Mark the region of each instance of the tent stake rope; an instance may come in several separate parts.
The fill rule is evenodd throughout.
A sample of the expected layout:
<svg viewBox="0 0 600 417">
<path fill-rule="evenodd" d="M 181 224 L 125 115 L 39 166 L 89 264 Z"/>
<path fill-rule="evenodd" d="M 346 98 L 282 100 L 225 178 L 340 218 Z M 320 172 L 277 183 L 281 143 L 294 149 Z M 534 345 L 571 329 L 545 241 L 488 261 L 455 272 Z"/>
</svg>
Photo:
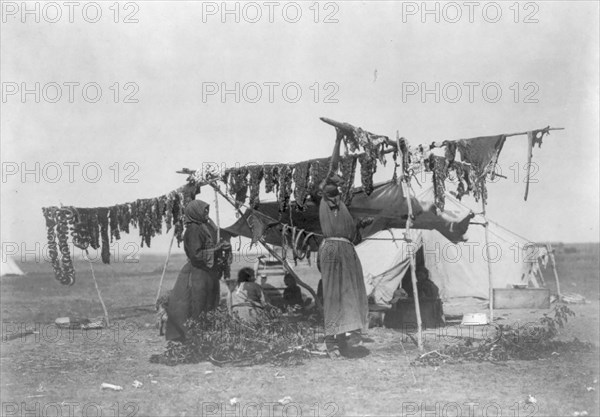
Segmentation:
<svg viewBox="0 0 600 417">
<path fill-rule="evenodd" d="M 312 288 L 301 280 L 300 278 L 291 267 L 287 261 L 287 260 L 278 255 L 274 250 L 267 245 L 262 237 L 259 242 L 274 258 L 281 262 L 284 267 L 294 278 L 298 285 L 304 288 L 314 297 L 316 305 L 319 311 L 323 311 L 322 305 L 317 295 Z M 207 183 L 212 186 L 215 191 L 229 202 L 237 211 L 242 217 L 244 215 L 241 211 L 231 199 L 231 198 L 221 191 L 218 187 L 214 182 Z M 251 230 L 253 228 L 247 223 Z"/>
<path fill-rule="evenodd" d="M 403 156 L 400 145 L 400 139 L 397 131 L 396 138 L 396 144 L 398 151 L 398 158 L 400 161 L 400 179 L 405 186 L 404 188 L 408 209 L 408 217 L 406 222 L 405 235 L 405 242 L 411 242 L 410 233 L 410 229 L 413 218 L 413 214 L 410 190 L 410 177 L 404 176 Z M 411 250 L 409 253 L 409 257 L 411 273 L 411 279 L 413 290 L 413 294 L 415 306 L 415 311 L 417 322 L 417 331 L 418 329 L 417 341 L 418 349 L 423 352 L 422 327 L 422 323 L 417 285 L 415 253 Z"/>
<path fill-rule="evenodd" d="M 164 279 L 168 265 L 172 249 L 175 237 L 175 227 L 173 227 L 173 234 L 170 243 L 166 259 L 163 268 L 156 297 L 155 301 L 155 305 L 157 304 L 160 297 L 160 295 Z"/>
<path fill-rule="evenodd" d="M 110 327 L 109 317 L 108 312 L 102 297 L 101 292 L 98 286 L 93 267 L 93 265 L 89 257 L 89 254 L 87 249 L 85 250 L 86 254 L 86 259 L 88 262 L 90 266 L 92 276 L 95 288 L 102 306 L 106 323 L 106 327 Z"/>
</svg>

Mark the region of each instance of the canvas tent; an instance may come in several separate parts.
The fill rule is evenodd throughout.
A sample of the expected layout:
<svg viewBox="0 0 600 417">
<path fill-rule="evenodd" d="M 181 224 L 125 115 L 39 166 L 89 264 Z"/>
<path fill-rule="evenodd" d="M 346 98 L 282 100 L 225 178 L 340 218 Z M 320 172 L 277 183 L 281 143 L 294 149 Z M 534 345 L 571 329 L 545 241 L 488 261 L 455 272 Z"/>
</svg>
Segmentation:
<svg viewBox="0 0 600 417">
<path fill-rule="evenodd" d="M 405 230 L 393 229 L 379 232 L 357 246 L 357 251 L 362 263 L 367 291 L 378 305 L 387 306 L 408 270 L 411 251 L 416 254 L 417 266 L 421 265 L 428 269 L 431 280 L 440 288 L 440 297 L 444 299 L 460 297 L 475 297 L 487 299 L 489 295 L 488 269 L 485 245 L 484 226 L 472 223 L 465 235 L 465 241 L 453 243 L 436 230 L 412 230 L 410 238 L 412 242 L 408 243 L 403 240 Z M 527 284 L 537 287 L 540 283 L 538 260 L 542 260 L 546 252 L 525 239 L 488 219 L 489 244 L 494 288 L 506 288 L 516 284 Z M 440 216 L 456 216 L 461 217 L 470 210 L 447 193 L 445 210 Z M 424 205 L 434 197 L 431 188 L 416 198 Z M 472 222 L 479 222 L 476 215 Z"/>
<path fill-rule="evenodd" d="M 1 262 L 1 272 L 0 276 L 18 275 L 19 276 L 24 275 L 24 273 L 23 272 L 12 258 L 7 258 Z"/>
</svg>

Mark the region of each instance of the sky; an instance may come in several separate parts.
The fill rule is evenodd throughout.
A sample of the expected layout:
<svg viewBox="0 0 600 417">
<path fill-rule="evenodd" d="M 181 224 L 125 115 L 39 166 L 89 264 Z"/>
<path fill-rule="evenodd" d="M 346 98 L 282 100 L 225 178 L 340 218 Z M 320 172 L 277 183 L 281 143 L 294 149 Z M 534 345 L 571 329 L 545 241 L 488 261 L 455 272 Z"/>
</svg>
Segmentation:
<svg viewBox="0 0 600 417">
<path fill-rule="evenodd" d="M 475 2 L 472 10 L 461 2 L 254 2 L 135 2 L 109 2 L 41 3 L 2 2 L 0 68 L 2 84 L 0 123 L 2 171 L 1 233 L 4 252 L 35 250 L 36 242 L 45 245 L 45 227 L 41 207 L 60 204 L 84 207 L 105 206 L 163 194 L 183 184 L 186 177 L 174 172 L 183 167 L 196 168 L 209 161 L 227 167 L 254 162 L 292 162 L 330 155 L 335 136 L 333 128 L 319 121 L 322 116 L 354 124 L 375 133 L 395 137 L 397 132 L 412 144 L 525 131 L 549 126 L 566 128 L 551 133 L 534 152 L 534 173 L 527 203 L 523 200 L 527 136 L 509 137 L 499 159 L 500 170 L 508 178 L 489 185 L 488 217 L 534 241 L 593 242 L 599 241 L 599 27 L 597 2 Z M 234 212 L 220 200 L 222 226 L 235 220 Z M 161 236 L 148 251 L 166 251 L 170 236 Z M 378 171 L 377 181 L 391 178 L 391 170 Z M 206 189 L 198 198 L 213 202 L 215 196 Z M 122 244 L 140 241 L 136 234 L 123 237 Z"/>
</svg>

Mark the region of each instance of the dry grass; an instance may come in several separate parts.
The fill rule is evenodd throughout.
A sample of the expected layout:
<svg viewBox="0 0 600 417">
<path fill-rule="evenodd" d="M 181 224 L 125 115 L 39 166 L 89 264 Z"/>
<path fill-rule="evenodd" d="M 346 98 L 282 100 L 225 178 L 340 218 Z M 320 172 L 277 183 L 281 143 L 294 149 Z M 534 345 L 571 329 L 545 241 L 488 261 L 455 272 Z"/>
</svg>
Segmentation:
<svg viewBox="0 0 600 417">
<path fill-rule="evenodd" d="M 256 402 L 262 409 L 262 415 L 295 415 L 292 405 L 301 407 L 303 415 L 389 415 L 408 414 L 421 415 L 423 408 L 453 415 L 452 402 L 459 404 L 464 415 L 469 415 L 469 401 L 476 416 L 486 411 L 493 416 L 495 405 L 508 415 L 568 415 L 585 410 L 591 415 L 598 415 L 598 353 L 557 355 L 553 360 L 508 362 L 501 366 L 485 363 L 419 368 L 410 368 L 407 363 L 418 354 L 414 344 L 396 331 L 380 328 L 370 329 L 368 342 L 349 360 L 314 359 L 298 367 L 286 368 L 259 366 L 248 368 L 217 368 L 208 363 L 170 367 L 148 363 L 150 355 L 164 351 L 165 343 L 154 326 L 153 306 L 163 257 L 143 256 L 140 264 L 115 264 L 113 268 L 97 265 L 99 283 L 113 321 L 113 327 L 99 332 L 63 331 L 59 335 L 52 324 L 57 316 L 94 317 L 102 314 L 86 263 L 77 263 L 78 281 L 73 287 L 63 287 L 53 279 L 48 265 L 27 263 L 20 266 L 30 274 L 23 278 L 2 278 L 2 309 L 1 380 L 3 415 L 20 415 L 39 406 L 38 415 L 56 415 L 56 406 L 62 407 L 62 415 L 68 415 L 69 403 L 73 403 L 73 415 L 95 415 L 96 404 L 104 415 L 194 415 L 224 415 L 227 409 L 237 415 L 256 415 Z M 598 344 L 599 306 L 598 245 L 578 246 L 578 252 L 561 254 L 558 259 L 563 289 L 585 295 L 593 303 L 571 307 L 579 314 L 566 328 L 565 339 L 575 336 Z M 542 311 L 501 311 L 506 321 L 532 320 L 542 315 Z M 170 289 L 183 262 L 180 255 L 172 260 L 163 288 Z M 301 275 L 315 288 L 318 275 L 303 265 Z M 123 392 L 101 391 L 102 381 L 123 386 Z M 286 408 L 269 404 L 289 395 L 294 403 Z M 434 330 L 426 339 L 429 350 L 439 344 Z M 40 332 L 18 338 L 19 329 L 29 329 Z M 538 401 L 534 407 L 524 402 L 531 393 Z M 131 387 L 135 379 L 145 384 L 140 388 Z M 233 397 L 240 399 L 238 406 L 230 406 Z"/>
</svg>

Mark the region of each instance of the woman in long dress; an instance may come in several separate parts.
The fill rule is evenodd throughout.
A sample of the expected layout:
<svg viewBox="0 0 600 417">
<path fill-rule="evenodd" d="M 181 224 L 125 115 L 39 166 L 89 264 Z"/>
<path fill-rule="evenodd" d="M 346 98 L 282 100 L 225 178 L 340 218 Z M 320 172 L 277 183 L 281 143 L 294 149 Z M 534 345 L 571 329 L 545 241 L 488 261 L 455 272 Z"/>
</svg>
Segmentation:
<svg viewBox="0 0 600 417">
<path fill-rule="evenodd" d="M 319 219 L 324 239 L 319 249 L 318 256 L 318 265 L 322 275 L 324 314 L 326 342 L 330 354 L 337 356 L 346 346 L 346 333 L 351 332 L 357 334 L 368 329 L 368 303 L 363 276 L 362 267 L 354 246 L 360 238 L 357 228 L 366 226 L 372 222 L 373 218 L 366 218 L 356 223 L 341 198 L 339 187 L 342 181 L 336 174 L 339 158 L 339 150 L 341 138 L 338 134 L 333 153 L 330 172 L 321 185 L 322 195 L 319 210 Z"/>
<path fill-rule="evenodd" d="M 220 288 L 219 280 L 222 273 L 222 269 L 219 263 L 219 259 L 230 246 L 228 242 L 217 242 L 217 227 L 209 217 L 209 204 L 200 200 L 193 200 L 184 208 L 185 221 L 184 248 L 188 261 L 181 270 L 169 297 L 167 309 L 168 317 L 165 336 L 167 340 L 184 340 L 187 330 L 184 323 L 190 318 L 198 318 L 200 313 L 215 309 L 218 305 Z"/>
</svg>

